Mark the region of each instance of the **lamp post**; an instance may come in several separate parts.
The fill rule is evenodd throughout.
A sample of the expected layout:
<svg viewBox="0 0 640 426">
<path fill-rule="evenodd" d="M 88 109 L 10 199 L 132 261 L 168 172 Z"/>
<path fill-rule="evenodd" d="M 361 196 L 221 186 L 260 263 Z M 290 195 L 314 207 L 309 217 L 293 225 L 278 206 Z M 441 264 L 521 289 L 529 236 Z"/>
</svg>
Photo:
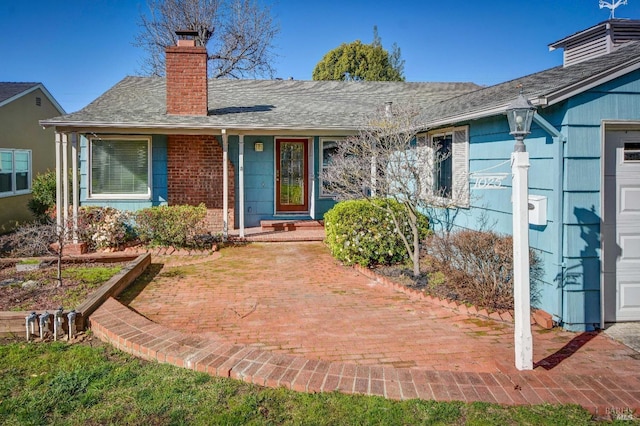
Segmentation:
<svg viewBox="0 0 640 426">
<path fill-rule="evenodd" d="M 510 134 L 517 140 L 511 155 L 512 182 L 513 226 L 513 267 L 515 339 L 515 365 L 518 370 L 533 370 L 533 346 L 530 319 L 530 279 L 529 270 L 528 183 L 529 155 L 523 140 L 530 132 L 530 127 L 536 108 L 530 103 L 521 90 L 518 98 L 509 105 L 506 111 L 510 128 Z"/>
</svg>

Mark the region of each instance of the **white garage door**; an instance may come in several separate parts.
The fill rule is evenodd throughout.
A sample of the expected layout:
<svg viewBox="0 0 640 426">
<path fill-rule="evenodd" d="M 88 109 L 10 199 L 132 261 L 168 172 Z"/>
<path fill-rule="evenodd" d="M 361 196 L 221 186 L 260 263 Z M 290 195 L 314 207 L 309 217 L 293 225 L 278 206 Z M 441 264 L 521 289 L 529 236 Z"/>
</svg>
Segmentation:
<svg viewBox="0 0 640 426">
<path fill-rule="evenodd" d="M 610 271 L 605 264 L 605 287 L 615 285 L 615 297 L 612 287 L 605 291 L 605 321 L 640 321 L 640 132 L 636 131 L 607 132 L 605 163 L 605 228 L 603 234 L 605 241 L 605 263 L 609 258 Z"/>
</svg>

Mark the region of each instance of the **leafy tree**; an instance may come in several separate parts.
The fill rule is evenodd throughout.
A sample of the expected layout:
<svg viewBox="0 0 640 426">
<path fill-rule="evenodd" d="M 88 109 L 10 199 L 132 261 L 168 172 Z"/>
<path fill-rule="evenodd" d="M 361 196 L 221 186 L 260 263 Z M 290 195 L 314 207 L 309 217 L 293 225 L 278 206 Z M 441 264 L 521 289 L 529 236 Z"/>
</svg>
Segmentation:
<svg viewBox="0 0 640 426">
<path fill-rule="evenodd" d="M 47 171 L 47 172 L 39 174 L 33 179 L 32 186 L 32 197 L 28 202 L 28 207 L 38 221 L 45 223 L 50 220 L 49 214 L 55 208 L 56 202 L 56 171 Z"/>
<path fill-rule="evenodd" d="M 377 27 L 374 26 L 374 38 L 371 44 L 363 44 L 360 39 L 348 44 L 344 43 L 327 53 L 314 69 L 312 76 L 313 80 L 340 80 L 344 81 L 351 80 L 380 81 L 404 81 L 404 62 L 401 58 L 400 48 L 394 43 L 392 52 L 390 53 L 382 47 L 381 40 L 378 34 Z"/>
<path fill-rule="evenodd" d="M 142 63 L 143 73 L 161 76 L 165 73 L 165 47 L 176 45 L 177 39 L 174 31 L 183 30 L 197 31 L 196 44 L 207 47 L 209 51 L 209 76 L 213 78 L 237 78 L 273 75 L 274 70 L 271 64 L 273 57 L 273 40 L 280 30 L 274 22 L 268 7 L 261 7 L 252 0 L 148 0 L 149 15 L 141 13 L 139 22 L 140 32 L 137 36 L 134 44 L 145 49 L 148 55 Z"/>
<path fill-rule="evenodd" d="M 434 189 L 434 179 L 440 163 L 448 157 L 429 138 L 418 136 L 425 121 L 418 108 L 411 106 L 392 106 L 388 104 L 371 115 L 356 135 L 340 142 L 328 165 L 322 172 L 321 177 L 323 184 L 336 200 L 364 199 L 370 202 L 372 206 L 382 209 L 393 221 L 395 230 L 413 264 L 413 272 L 416 277 L 421 273 L 419 260 L 421 235 L 421 212 L 433 207 L 446 208 L 458 204 L 466 192 L 455 190 L 450 198 Z M 402 232 L 409 227 L 411 232 Z"/>
</svg>

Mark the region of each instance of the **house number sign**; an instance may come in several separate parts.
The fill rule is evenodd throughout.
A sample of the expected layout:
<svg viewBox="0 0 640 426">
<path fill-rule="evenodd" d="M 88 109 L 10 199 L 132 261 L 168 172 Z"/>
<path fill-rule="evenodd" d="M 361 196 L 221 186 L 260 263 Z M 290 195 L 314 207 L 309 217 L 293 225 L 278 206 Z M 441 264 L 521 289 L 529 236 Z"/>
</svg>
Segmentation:
<svg viewBox="0 0 640 426">
<path fill-rule="evenodd" d="M 475 181 L 472 188 L 481 190 L 488 189 L 492 190 L 499 189 L 506 189 L 507 187 L 501 185 L 503 181 L 510 173 L 473 173 L 470 175 L 470 179 Z"/>
</svg>

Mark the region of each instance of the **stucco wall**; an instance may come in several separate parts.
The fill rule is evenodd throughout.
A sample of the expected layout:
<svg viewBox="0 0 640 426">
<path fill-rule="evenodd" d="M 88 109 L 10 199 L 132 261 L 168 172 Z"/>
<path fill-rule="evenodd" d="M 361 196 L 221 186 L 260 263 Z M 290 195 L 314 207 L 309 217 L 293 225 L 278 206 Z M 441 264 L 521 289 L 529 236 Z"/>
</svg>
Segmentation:
<svg viewBox="0 0 640 426">
<path fill-rule="evenodd" d="M 0 108 L 0 148 L 21 149 L 32 149 L 32 178 L 39 174 L 55 168 L 55 134 L 53 129 L 43 129 L 39 124 L 39 120 L 50 118 L 60 115 L 60 113 L 39 88 Z M 12 224 L 16 221 L 22 222 L 34 219 L 26 206 L 32 195 L 19 195 L 15 196 L 0 197 L 0 234 L 12 228 Z M 39 96 L 41 103 L 40 107 L 36 104 L 36 100 Z"/>
</svg>

